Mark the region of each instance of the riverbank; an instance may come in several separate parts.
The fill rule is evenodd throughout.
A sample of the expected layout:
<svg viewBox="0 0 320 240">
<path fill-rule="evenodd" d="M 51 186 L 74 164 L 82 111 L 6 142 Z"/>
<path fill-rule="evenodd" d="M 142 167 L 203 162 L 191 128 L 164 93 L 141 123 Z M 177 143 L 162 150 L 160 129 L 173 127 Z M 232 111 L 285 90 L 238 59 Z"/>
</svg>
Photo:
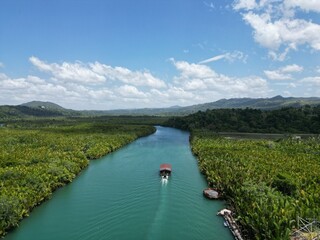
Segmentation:
<svg viewBox="0 0 320 240">
<path fill-rule="evenodd" d="M 19 222 L 25 217 L 27 217 L 34 207 L 49 199 L 55 190 L 69 183 L 85 169 L 88 165 L 90 160 L 99 158 L 116 150 L 140 137 L 155 133 L 155 128 L 151 126 L 125 125 L 120 125 L 101 123 L 82 123 L 79 124 L 75 123 L 66 125 L 61 123 L 48 126 L 34 127 L 24 127 L 0 128 L 0 187 L 1 191 L 0 196 L 0 237 L 5 235 L 8 231 L 18 226 Z"/>
<path fill-rule="evenodd" d="M 207 133 L 196 132 L 191 139 L 192 151 L 197 156 L 200 170 L 206 177 L 209 185 L 219 189 L 236 215 L 237 222 L 242 228 L 243 236 L 247 239 L 288 239 L 293 228 L 297 227 L 296 217 L 312 218 L 320 215 L 320 202 L 319 198 L 320 192 L 318 168 L 320 168 L 319 157 L 319 138 L 302 139 L 290 138 L 274 141 L 269 140 L 237 139 L 228 139 Z"/>
</svg>

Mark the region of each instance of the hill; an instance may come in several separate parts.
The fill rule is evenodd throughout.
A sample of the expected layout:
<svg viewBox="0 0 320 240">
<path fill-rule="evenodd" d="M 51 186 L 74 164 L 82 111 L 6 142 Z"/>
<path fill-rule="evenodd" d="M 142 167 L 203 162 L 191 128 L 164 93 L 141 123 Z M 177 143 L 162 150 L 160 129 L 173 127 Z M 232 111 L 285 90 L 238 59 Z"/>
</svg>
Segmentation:
<svg viewBox="0 0 320 240">
<path fill-rule="evenodd" d="M 307 105 L 320 105 L 320 98 L 314 97 L 307 98 L 303 98 L 299 97 L 300 98 L 290 97 L 286 98 L 281 96 L 276 96 L 272 98 L 240 98 L 222 99 L 215 102 L 200 104 L 182 108 L 183 111 L 193 113 L 199 111 L 204 111 L 208 109 L 232 108 L 249 108 L 265 110 L 279 109 L 285 107 L 299 107 Z"/>
<path fill-rule="evenodd" d="M 15 119 L 29 118 L 38 117 L 52 117 L 75 116 L 79 116 L 82 114 L 79 112 L 74 110 L 66 109 L 56 104 L 50 102 L 32 101 L 34 102 L 29 102 L 24 104 L 12 106 L 8 105 L 0 106 L 0 120 L 3 121 Z"/>
<path fill-rule="evenodd" d="M 34 101 L 30 101 L 32 102 L 25 103 L 20 105 L 20 106 L 24 106 L 32 108 L 37 108 L 49 110 L 58 110 L 62 111 L 66 110 L 66 109 L 62 107 L 57 104 L 50 102 Z"/>
<path fill-rule="evenodd" d="M 130 109 L 125 109 L 102 111 L 85 111 L 85 114 L 92 115 L 98 114 L 99 115 L 152 115 L 173 116 L 177 116 L 188 115 L 200 111 L 204 111 L 213 109 L 232 108 L 239 108 L 243 109 L 248 108 L 267 110 L 279 109 L 285 107 L 299 107 L 303 106 L 308 105 L 312 106 L 320 104 L 320 98 L 315 97 L 305 98 L 300 98 L 290 97 L 286 98 L 281 96 L 276 96 L 272 98 L 241 98 L 223 99 L 213 102 L 201 104 L 194 105 L 183 107 L 177 106 L 166 108 L 152 108 Z"/>
<path fill-rule="evenodd" d="M 6 106 L 0 106 L 0 120 L 3 121 L 11 119 L 18 119 L 32 117 L 52 117 L 75 116 L 101 116 L 106 115 L 117 116 L 121 115 L 140 116 L 184 116 L 201 111 L 216 109 L 227 109 L 231 108 L 238 109 L 253 108 L 251 109 L 270 110 L 279 109 L 285 107 L 299 107 L 307 105 L 313 106 L 320 105 L 320 98 L 315 97 L 305 98 L 301 98 L 276 96 L 272 98 L 241 98 L 223 99 L 213 102 L 188 106 L 184 107 L 176 106 L 165 108 L 146 108 L 128 109 L 106 110 L 105 111 L 91 110 L 78 111 L 64 108 L 54 103 L 50 102 L 34 101 L 14 106 L 4 105 Z"/>
</svg>

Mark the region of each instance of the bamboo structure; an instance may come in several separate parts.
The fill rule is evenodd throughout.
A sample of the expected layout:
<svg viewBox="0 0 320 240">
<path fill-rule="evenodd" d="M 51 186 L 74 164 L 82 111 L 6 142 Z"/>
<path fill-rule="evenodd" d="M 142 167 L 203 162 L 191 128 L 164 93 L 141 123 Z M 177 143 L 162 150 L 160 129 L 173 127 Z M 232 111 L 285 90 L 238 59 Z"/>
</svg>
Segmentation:
<svg viewBox="0 0 320 240">
<path fill-rule="evenodd" d="M 216 215 L 220 215 L 224 217 L 226 224 L 234 236 L 235 239 L 238 240 L 244 240 L 241 235 L 241 234 L 240 230 L 236 222 L 232 216 L 231 211 L 227 209 L 224 209 L 217 213 L 219 214 Z"/>
<path fill-rule="evenodd" d="M 298 217 L 298 230 L 296 230 L 292 233 L 291 238 L 291 240 L 320 240 L 320 221 L 319 221 L 315 219 L 305 219 Z"/>
</svg>

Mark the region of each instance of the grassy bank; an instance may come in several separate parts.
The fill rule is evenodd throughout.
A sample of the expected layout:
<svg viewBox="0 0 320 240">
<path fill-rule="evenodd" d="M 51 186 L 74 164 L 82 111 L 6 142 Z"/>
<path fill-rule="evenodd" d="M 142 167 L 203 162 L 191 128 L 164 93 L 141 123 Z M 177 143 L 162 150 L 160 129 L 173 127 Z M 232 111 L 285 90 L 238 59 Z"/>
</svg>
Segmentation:
<svg viewBox="0 0 320 240">
<path fill-rule="evenodd" d="M 78 122 L 67 122 L 63 121 L 50 123 L 43 121 L 43 123 L 39 122 L 28 122 L 9 124 L 5 127 L 0 127 L 0 236 L 4 236 L 7 231 L 17 226 L 20 220 L 28 215 L 33 208 L 45 200 L 50 198 L 54 190 L 70 182 L 89 164 L 89 160 L 99 158 L 131 142 L 139 137 L 153 133 L 155 129 L 151 126 L 135 125 L 127 125 L 107 124 L 101 121 L 93 123 L 84 121 Z"/>
<path fill-rule="evenodd" d="M 320 214 L 320 143 L 319 138 L 312 138 L 303 140 L 283 139 L 279 141 L 246 139 L 228 139 L 202 132 L 194 132 L 191 142 L 193 152 L 198 158 L 200 168 L 207 178 L 208 182 L 218 188 L 237 215 L 237 221 L 242 227 L 246 239 L 288 239 L 293 228 L 297 227 L 296 217 L 311 218 L 319 218 Z"/>
</svg>

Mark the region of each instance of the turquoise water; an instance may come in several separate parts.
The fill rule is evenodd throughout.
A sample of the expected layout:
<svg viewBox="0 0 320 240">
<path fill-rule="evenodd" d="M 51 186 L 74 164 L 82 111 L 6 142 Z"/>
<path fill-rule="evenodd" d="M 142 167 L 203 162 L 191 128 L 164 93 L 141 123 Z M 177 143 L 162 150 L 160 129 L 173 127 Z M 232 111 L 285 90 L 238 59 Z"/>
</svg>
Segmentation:
<svg viewBox="0 0 320 240">
<path fill-rule="evenodd" d="M 205 199 L 202 195 L 202 191 L 206 186 L 205 180 L 198 170 L 197 162 L 191 152 L 188 139 L 189 133 L 170 128 L 158 127 L 156 133 L 147 137 L 142 138 L 107 156 L 91 162 L 89 167 L 76 178 L 73 183 L 60 189 L 54 193 L 52 199 L 38 207 L 25 219 L 20 223 L 20 227 L 6 236 L 4 240 L 81 240 L 93 240 L 106 239 L 119 240 L 126 239 L 149 240 L 166 239 L 201 240 L 205 239 L 228 240 L 233 238 L 228 229 L 223 226 L 223 219 L 215 214 L 224 207 L 222 201 L 212 201 Z M 158 170 L 161 163 L 172 163 L 172 174 L 167 183 L 161 183 Z"/>
</svg>

